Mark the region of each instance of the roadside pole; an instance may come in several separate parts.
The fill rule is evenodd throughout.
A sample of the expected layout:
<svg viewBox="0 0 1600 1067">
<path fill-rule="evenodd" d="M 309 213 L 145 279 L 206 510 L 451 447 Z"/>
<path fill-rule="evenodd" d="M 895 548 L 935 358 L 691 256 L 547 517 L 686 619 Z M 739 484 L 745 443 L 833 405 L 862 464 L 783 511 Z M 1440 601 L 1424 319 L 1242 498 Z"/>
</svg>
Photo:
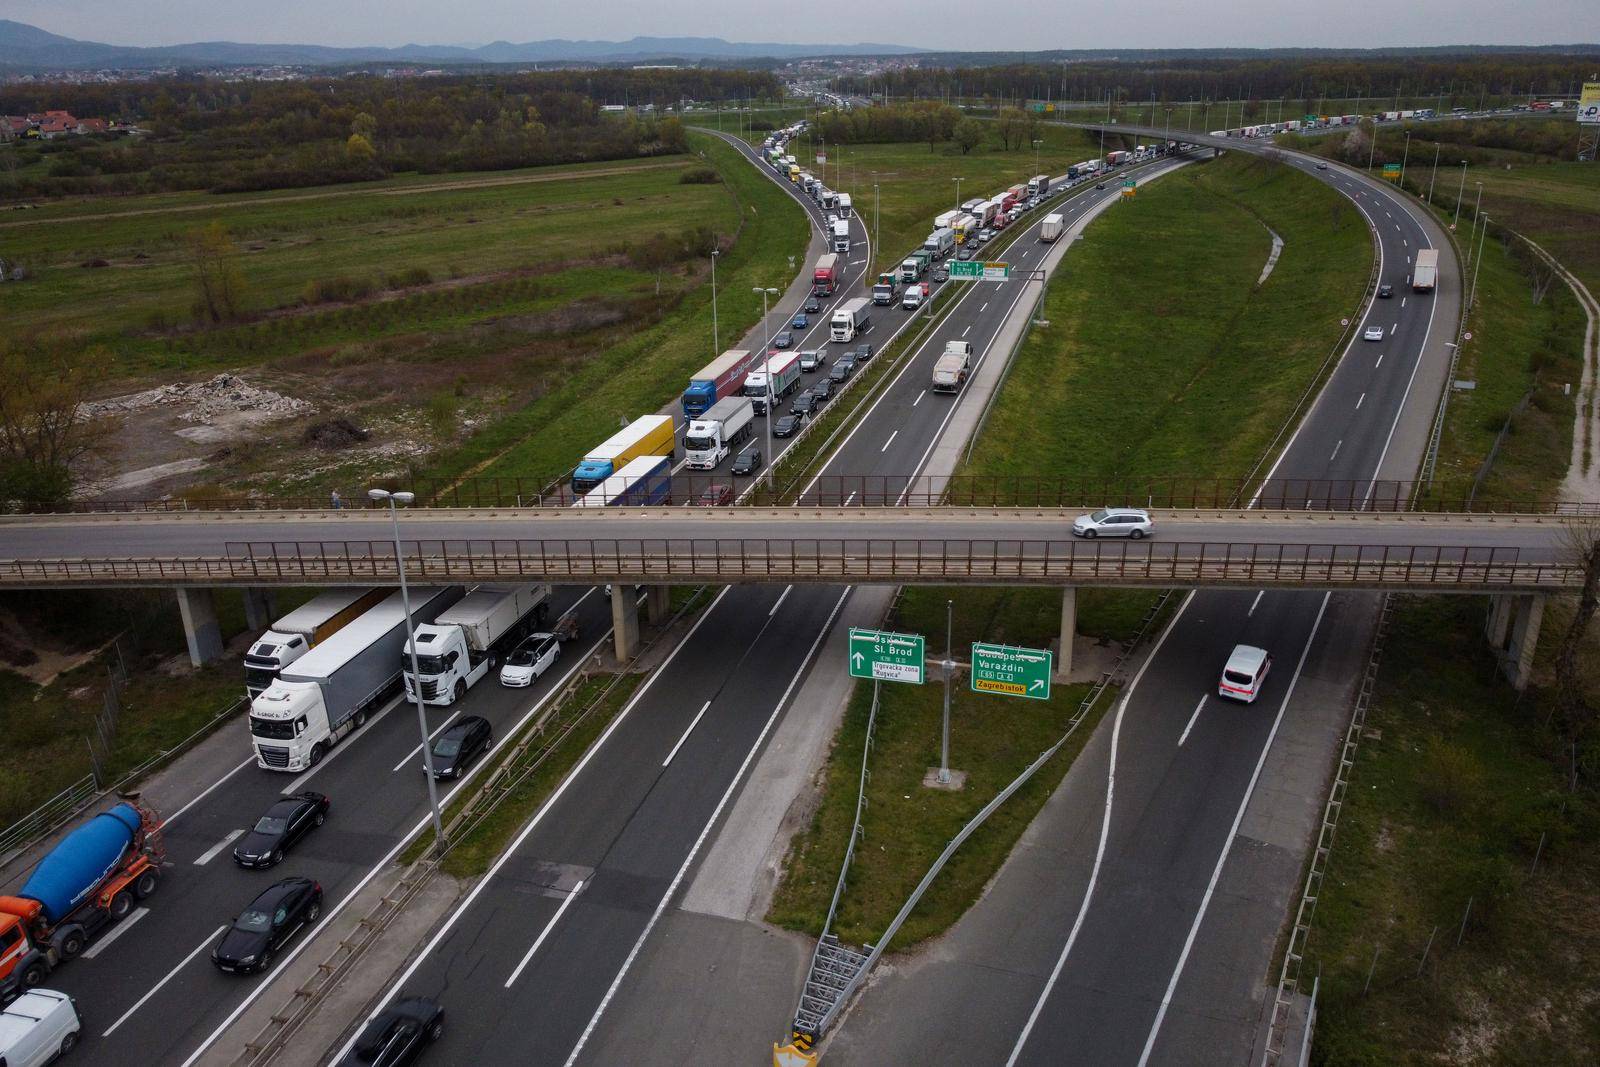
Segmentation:
<svg viewBox="0 0 1600 1067">
<path fill-rule="evenodd" d="M 938 774 L 938 780 L 941 785 L 948 785 L 951 781 L 949 752 L 950 742 L 951 683 L 955 665 L 952 656 L 952 638 L 953 600 L 947 600 L 947 639 L 946 654 L 942 664 L 944 671 L 944 684 L 941 741 L 941 759 Z"/>
</svg>

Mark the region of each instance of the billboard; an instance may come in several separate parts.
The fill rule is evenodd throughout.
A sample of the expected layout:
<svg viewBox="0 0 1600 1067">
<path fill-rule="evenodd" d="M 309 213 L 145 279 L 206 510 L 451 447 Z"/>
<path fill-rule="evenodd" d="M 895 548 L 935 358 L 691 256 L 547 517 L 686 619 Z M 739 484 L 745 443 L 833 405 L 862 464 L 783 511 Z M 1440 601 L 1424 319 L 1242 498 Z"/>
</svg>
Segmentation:
<svg viewBox="0 0 1600 1067">
<path fill-rule="evenodd" d="M 1585 124 L 1600 124 L 1600 82 L 1584 83 L 1577 110 L 1577 122 Z"/>
</svg>

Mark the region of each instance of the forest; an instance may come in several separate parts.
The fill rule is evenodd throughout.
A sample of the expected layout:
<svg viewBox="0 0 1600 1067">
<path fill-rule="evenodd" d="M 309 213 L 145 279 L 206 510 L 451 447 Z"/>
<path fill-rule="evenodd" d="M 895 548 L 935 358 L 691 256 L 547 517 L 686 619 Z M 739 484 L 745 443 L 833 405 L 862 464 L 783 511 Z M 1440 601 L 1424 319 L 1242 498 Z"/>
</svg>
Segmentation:
<svg viewBox="0 0 1600 1067">
<path fill-rule="evenodd" d="M 599 101 L 626 100 L 636 104 L 782 97 L 782 87 L 770 73 L 685 69 L 681 70 L 602 70 L 402 79 L 360 77 L 288 82 L 240 82 L 190 78 L 114 84 L 60 85 L 29 84 L 0 87 L 0 114 L 24 114 L 52 109 L 135 124 L 144 133 L 62 138 L 0 153 L 0 195 L 25 196 L 201 190 L 232 192 L 376 180 L 394 173 L 495 170 L 549 164 L 610 160 L 684 151 L 686 143 L 680 120 L 650 112 L 603 113 Z"/>
</svg>

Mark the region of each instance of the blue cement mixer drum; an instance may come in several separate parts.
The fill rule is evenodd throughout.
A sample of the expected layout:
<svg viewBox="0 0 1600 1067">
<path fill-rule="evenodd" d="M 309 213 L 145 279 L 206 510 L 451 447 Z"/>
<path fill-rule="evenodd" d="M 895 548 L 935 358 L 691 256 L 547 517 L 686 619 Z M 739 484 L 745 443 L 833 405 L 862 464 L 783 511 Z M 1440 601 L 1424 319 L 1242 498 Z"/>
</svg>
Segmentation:
<svg viewBox="0 0 1600 1067">
<path fill-rule="evenodd" d="M 45 920 L 53 923 L 61 921 L 89 895 L 123 859 L 141 824 L 141 815 L 131 804 L 121 803 L 95 817 L 69 834 L 42 860 L 21 889 L 20 896 L 40 902 Z"/>
</svg>

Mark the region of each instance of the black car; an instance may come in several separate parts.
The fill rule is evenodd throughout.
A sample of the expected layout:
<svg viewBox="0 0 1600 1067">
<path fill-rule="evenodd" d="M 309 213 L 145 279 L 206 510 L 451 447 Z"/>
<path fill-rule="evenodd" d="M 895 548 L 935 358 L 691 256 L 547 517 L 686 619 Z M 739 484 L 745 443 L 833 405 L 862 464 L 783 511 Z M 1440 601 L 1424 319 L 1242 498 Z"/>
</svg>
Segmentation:
<svg viewBox="0 0 1600 1067">
<path fill-rule="evenodd" d="M 367 1024 L 348 1055 L 340 1061 L 340 1067 L 391 1067 L 415 1062 L 426 1047 L 442 1037 L 444 1012 L 439 1004 L 429 999 L 420 997 L 399 1000 L 387 1007 Z"/>
<path fill-rule="evenodd" d="M 942 266 L 933 271 L 932 280 L 936 283 L 943 283 L 949 281 L 949 272 L 947 268 Z"/>
<path fill-rule="evenodd" d="M 848 357 L 842 357 L 836 361 L 829 374 L 829 378 L 834 382 L 842 384 L 853 374 L 856 365 L 853 359 Z"/>
<path fill-rule="evenodd" d="M 1098 182 L 1095 187 L 1098 190 L 1104 190 L 1106 187 L 1106 183 L 1102 182 Z"/>
<path fill-rule="evenodd" d="M 957 252 L 957 259 L 963 262 L 971 260 L 974 255 L 974 249 L 969 245 L 965 245 Z"/>
<path fill-rule="evenodd" d="M 870 360 L 874 353 L 873 347 L 871 343 L 863 342 L 856 350 L 854 358 L 857 363 L 865 362 Z"/>
<path fill-rule="evenodd" d="M 803 311 L 808 314 L 819 314 L 822 310 L 822 301 L 817 297 L 814 296 L 807 299 L 803 306 Z"/>
<path fill-rule="evenodd" d="M 267 868 L 281 862 L 287 849 L 324 822 L 330 806 L 329 798 L 318 792 L 306 791 L 277 801 L 238 842 L 233 851 L 233 858 L 240 866 L 250 868 Z"/>
<path fill-rule="evenodd" d="M 810 390 L 819 406 L 826 403 L 831 397 L 834 387 L 832 380 L 827 378 L 822 378 L 815 382 Z"/>
<path fill-rule="evenodd" d="M 1382 284 L 1378 287 L 1377 296 L 1380 298 L 1392 298 L 1394 291 L 1392 284 Z"/>
<path fill-rule="evenodd" d="M 760 467 L 762 460 L 761 452 L 758 447 L 752 445 L 741 451 L 737 456 L 731 468 L 731 473 L 735 475 L 751 475 Z"/>
<path fill-rule="evenodd" d="M 291 940 L 302 928 L 315 922 L 320 915 L 323 893 L 321 886 L 309 878 L 291 877 L 279 881 L 260 894 L 227 928 L 211 954 L 214 964 L 221 970 L 237 973 L 248 973 L 264 970 L 270 966 L 278 950 Z"/>
<path fill-rule="evenodd" d="M 817 409 L 818 405 L 815 395 L 808 390 L 799 394 L 792 403 L 790 409 L 791 414 L 810 417 Z"/>
<path fill-rule="evenodd" d="M 788 414 L 779 418 L 772 428 L 773 437 L 782 438 L 791 436 L 799 430 L 805 421 L 805 416 L 800 414 Z"/>
<path fill-rule="evenodd" d="M 479 757 L 487 752 L 493 741 L 492 729 L 489 722 L 480 716 L 468 716 L 459 720 L 440 733 L 433 742 L 431 751 L 434 777 L 438 779 L 460 778 Z"/>
</svg>

